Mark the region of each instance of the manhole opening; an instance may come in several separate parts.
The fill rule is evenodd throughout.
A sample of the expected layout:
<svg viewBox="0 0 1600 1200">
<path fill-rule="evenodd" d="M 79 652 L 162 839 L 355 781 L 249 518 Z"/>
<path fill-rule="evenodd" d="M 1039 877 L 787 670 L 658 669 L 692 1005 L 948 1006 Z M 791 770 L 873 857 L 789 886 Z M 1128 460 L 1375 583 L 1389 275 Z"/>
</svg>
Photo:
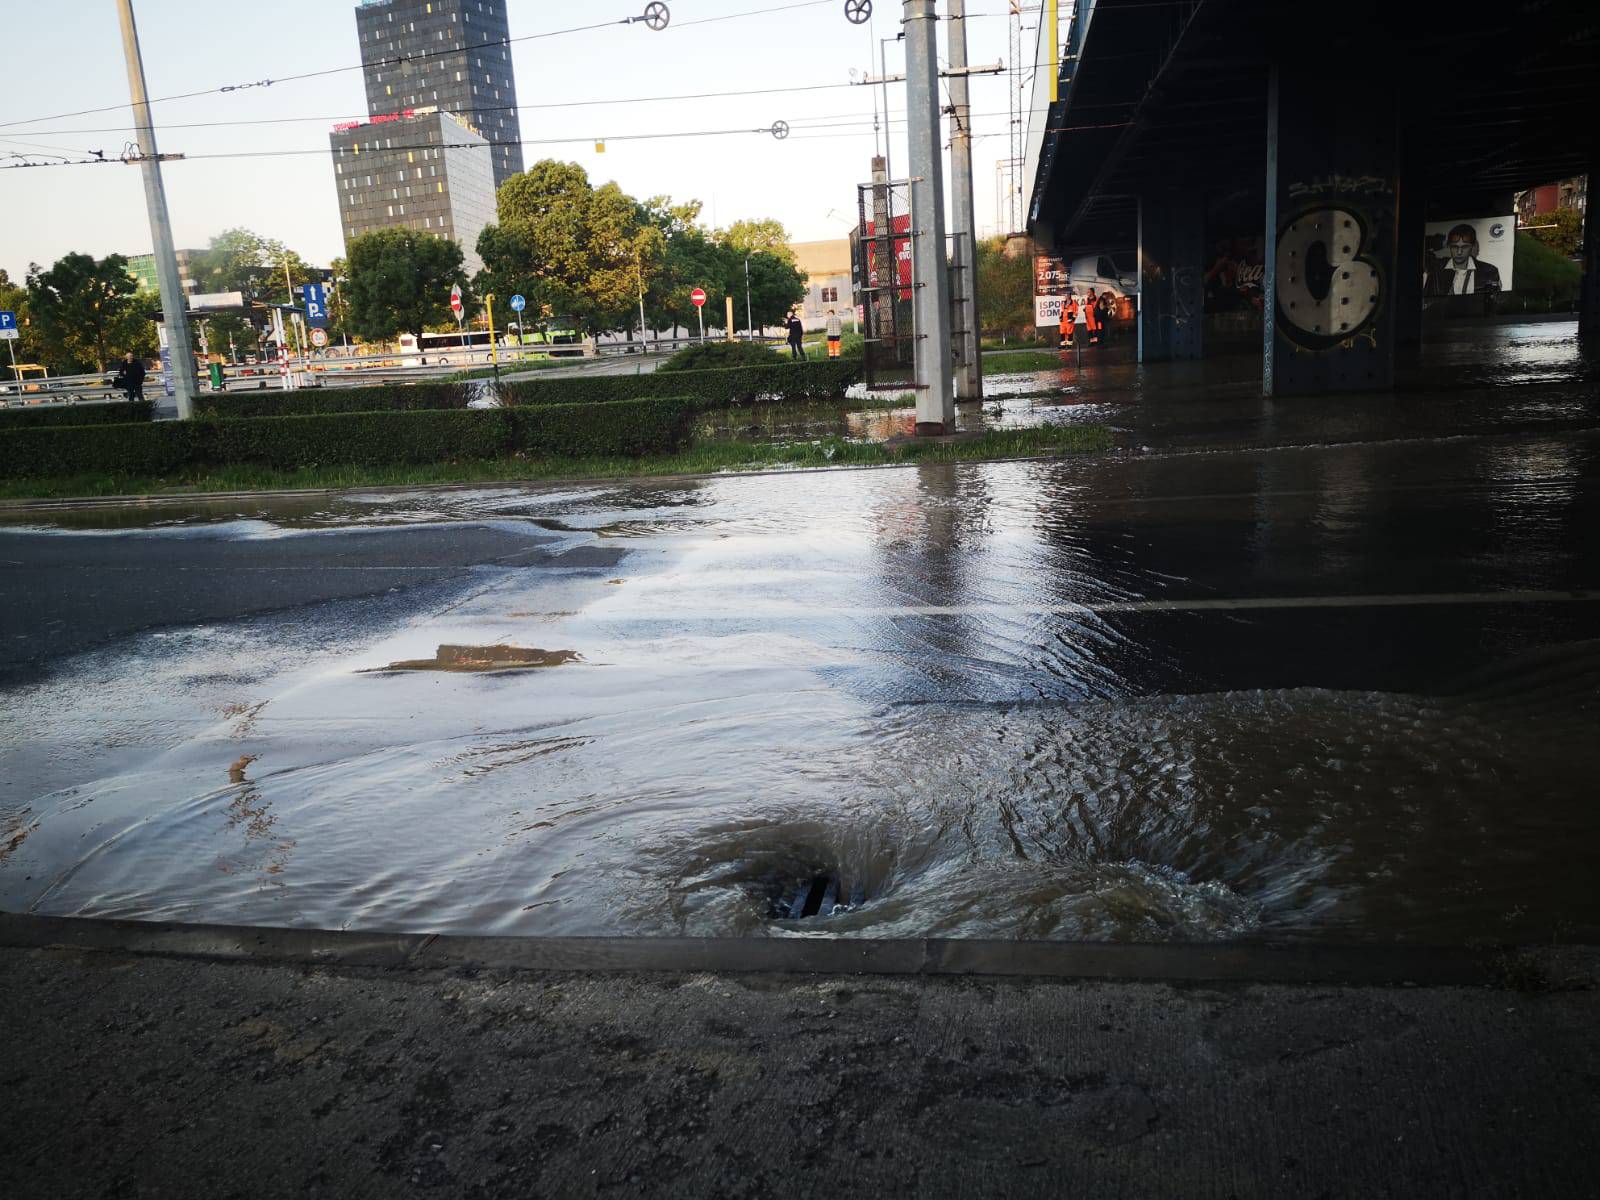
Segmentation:
<svg viewBox="0 0 1600 1200">
<path fill-rule="evenodd" d="M 847 911 L 860 905 L 865 899 L 864 886 L 858 881 L 849 886 L 836 873 L 826 872 L 802 878 L 772 896 L 769 908 L 769 918 L 779 920 L 796 920 L 817 917 L 827 917 L 841 910 Z"/>
</svg>

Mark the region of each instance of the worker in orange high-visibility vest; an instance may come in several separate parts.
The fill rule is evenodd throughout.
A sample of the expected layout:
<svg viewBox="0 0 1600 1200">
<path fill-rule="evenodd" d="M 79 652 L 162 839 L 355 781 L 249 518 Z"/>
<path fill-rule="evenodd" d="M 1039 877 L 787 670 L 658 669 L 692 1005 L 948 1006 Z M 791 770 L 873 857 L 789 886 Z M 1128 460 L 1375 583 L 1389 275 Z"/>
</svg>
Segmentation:
<svg viewBox="0 0 1600 1200">
<path fill-rule="evenodd" d="M 1089 345 L 1098 345 L 1100 336 L 1100 326 L 1099 301 L 1096 292 L 1091 288 L 1088 292 L 1086 299 L 1081 303 L 1084 314 Z"/>
<path fill-rule="evenodd" d="M 1060 337 L 1059 345 L 1062 350 L 1072 347 L 1074 328 L 1078 318 L 1078 302 L 1075 295 L 1069 295 L 1063 299 L 1059 329 Z"/>
</svg>

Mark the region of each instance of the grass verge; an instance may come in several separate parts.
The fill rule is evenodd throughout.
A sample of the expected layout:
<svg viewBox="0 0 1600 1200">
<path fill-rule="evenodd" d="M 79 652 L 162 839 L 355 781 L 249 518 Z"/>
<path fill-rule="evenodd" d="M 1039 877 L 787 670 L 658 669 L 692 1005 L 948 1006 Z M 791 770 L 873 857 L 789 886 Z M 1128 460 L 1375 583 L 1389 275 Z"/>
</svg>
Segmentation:
<svg viewBox="0 0 1600 1200">
<path fill-rule="evenodd" d="M 986 376 L 1008 373 L 1019 373 L 1058 369 L 1063 365 L 1058 352 L 1050 350 L 1024 350 L 984 354 L 982 358 L 982 374 Z"/>
<path fill-rule="evenodd" d="M 165 478 L 91 475 L 58 476 L 0 482 L 0 499 L 38 499 L 121 495 L 192 494 L 237 491 L 543 481 L 714 473 L 726 471 L 986 460 L 1100 451 L 1112 444 L 1109 430 L 1099 424 L 991 431 L 971 440 L 949 443 L 913 443 L 897 448 L 836 438 L 788 443 L 703 442 L 676 453 L 634 458 L 507 458 L 420 465 L 314 467 L 289 470 L 244 466 L 210 469 Z"/>
</svg>

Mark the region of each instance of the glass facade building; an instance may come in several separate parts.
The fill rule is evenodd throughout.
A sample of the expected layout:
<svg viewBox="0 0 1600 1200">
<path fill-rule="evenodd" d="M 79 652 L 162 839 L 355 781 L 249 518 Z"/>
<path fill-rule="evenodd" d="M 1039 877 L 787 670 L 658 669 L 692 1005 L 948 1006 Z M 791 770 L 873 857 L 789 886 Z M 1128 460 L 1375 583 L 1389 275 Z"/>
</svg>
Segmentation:
<svg viewBox="0 0 1600 1200">
<path fill-rule="evenodd" d="M 495 187 L 485 139 L 448 112 L 431 112 L 334 131 L 331 137 L 341 221 L 346 244 L 354 237 L 380 229 L 407 228 L 455 240 L 463 249 L 465 270 L 469 276 L 483 267 L 475 249 L 480 230 L 495 219 Z"/>
<path fill-rule="evenodd" d="M 492 152 L 495 187 L 524 169 L 516 93 L 510 49 L 507 0 L 368 0 L 356 9 L 368 110 L 373 117 L 422 108 L 436 108 L 456 115 L 494 144 Z"/>
<path fill-rule="evenodd" d="M 516 96 L 508 38 L 507 0 L 363 0 L 355 10 L 370 121 L 336 126 L 330 137 L 344 240 L 383 228 L 406 228 L 449 238 L 460 244 L 469 276 L 482 267 L 475 246 L 481 229 L 495 219 L 495 190 L 507 178 L 524 170 Z"/>
</svg>

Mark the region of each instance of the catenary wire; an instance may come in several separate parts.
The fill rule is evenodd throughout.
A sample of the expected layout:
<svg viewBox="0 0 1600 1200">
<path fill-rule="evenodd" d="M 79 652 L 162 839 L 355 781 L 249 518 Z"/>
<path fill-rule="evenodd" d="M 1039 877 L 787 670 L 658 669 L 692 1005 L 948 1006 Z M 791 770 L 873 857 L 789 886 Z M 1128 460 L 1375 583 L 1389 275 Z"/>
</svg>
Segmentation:
<svg viewBox="0 0 1600 1200">
<path fill-rule="evenodd" d="M 447 49 L 423 51 L 374 61 L 323 69 L 279 78 L 227 85 L 153 98 L 150 104 L 224 94 L 327 76 L 351 71 L 382 68 L 480 49 L 509 45 L 631 24 L 641 18 L 628 17 L 558 30 L 489 40 Z M 666 30 L 739 19 L 802 8 L 814 7 L 833 0 L 800 0 L 802 2 L 682 22 Z M 125 109 L 129 104 L 122 103 L 29 119 L 0 122 L 1 129 Z"/>
</svg>

